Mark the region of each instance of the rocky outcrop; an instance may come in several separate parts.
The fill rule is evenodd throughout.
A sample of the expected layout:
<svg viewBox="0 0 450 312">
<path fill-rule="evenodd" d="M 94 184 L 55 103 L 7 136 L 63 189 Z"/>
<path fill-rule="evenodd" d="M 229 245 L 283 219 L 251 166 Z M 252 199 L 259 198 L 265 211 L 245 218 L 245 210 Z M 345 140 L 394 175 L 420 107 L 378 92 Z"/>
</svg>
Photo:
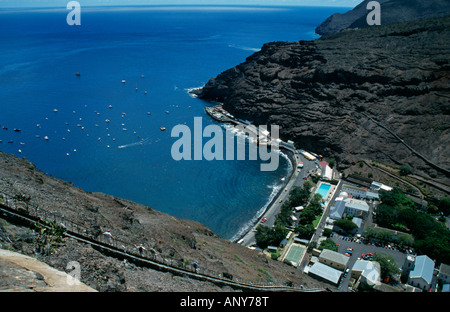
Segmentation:
<svg viewBox="0 0 450 312">
<path fill-rule="evenodd" d="M 74 279 L 65 272 L 59 271 L 34 258 L 6 250 L 0 249 L 0 292 L 94 292 L 95 290 Z"/>
<path fill-rule="evenodd" d="M 248 57 L 246 61 L 210 80 L 197 94 L 201 98 L 225 103 L 224 107 L 237 117 L 254 121 L 255 125 L 268 124 L 280 125 L 281 138 L 294 140 L 298 146 L 331 157 L 336 157 L 342 169 L 361 159 L 376 160 L 395 165 L 408 164 L 423 173 L 448 183 L 450 164 L 449 153 L 450 129 L 449 80 L 450 17 L 343 32 L 313 41 L 285 42 L 276 42 L 265 44 L 260 51 Z M 419 152 L 424 158 L 418 157 Z"/>
<path fill-rule="evenodd" d="M 441 17 L 450 14 L 450 2 L 445 0 L 430 0 L 426 1 L 420 0 L 377 0 L 381 8 L 381 25 L 388 25 L 401 22 L 414 21 L 436 17 Z M 366 19 L 368 14 L 367 5 L 372 0 L 365 0 L 351 10 L 342 14 L 336 13 L 328 18 L 316 28 L 316 33 L 320 35 L 326 35 L 336 33 L 348 28 L 364 28 L 369 27 Z"/>
</svg>

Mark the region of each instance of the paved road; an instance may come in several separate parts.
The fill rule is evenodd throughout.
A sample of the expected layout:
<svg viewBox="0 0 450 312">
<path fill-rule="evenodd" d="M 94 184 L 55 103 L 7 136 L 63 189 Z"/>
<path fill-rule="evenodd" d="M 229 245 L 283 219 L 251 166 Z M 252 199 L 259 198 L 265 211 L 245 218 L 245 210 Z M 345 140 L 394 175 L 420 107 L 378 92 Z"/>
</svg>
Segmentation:
<svg viewBox="0 0 450 312">
<path fill-rule="evenodd" d="M 272 205 L 266 209 L 266 211 L 259 221 L 242 239 L 241 244 L 247 246 L 251 246 L 256 244 L 254 232 L 259 224 L 262 224 L 266 226 L 271 227 L 274 225 L 276 217 L 280 211 L 283 203 L 288 199 L 290 190 L 295 186 L 303 187 L 304 179 L 308 174 L 309 171 L 316 168 L 316 164 L 314 161 L 310 161 L 305 158 L 300 154 L 296 154 L 297 161 L 302 161 L 304 165 L 303 169 L 299 170 L 295 168 L 294 176 L 292 178 L 285 187 L 285 191 L 282 191 L 276 199 L 274 200 Z M 265 222 L 261 222 L 262 218 L 267 220 Z"/>
</svg>

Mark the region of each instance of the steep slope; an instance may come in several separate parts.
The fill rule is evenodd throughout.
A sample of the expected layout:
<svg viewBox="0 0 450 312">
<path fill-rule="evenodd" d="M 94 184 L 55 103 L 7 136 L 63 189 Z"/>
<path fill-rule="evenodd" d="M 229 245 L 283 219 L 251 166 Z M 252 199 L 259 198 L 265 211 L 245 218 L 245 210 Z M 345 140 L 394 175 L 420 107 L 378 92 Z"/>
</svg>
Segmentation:
<svg viewBox="0 0 450 312">
<path fill-rule="evenodd" d="M 417 170 L 448 184 L 450 165 L 449 153 L 450 131 L 449 79 L 450 17 L 343 32 L 313 41 L 279 42 L 265 44 L 260 51 L 252 55 L 243 63 L 213 78 L 197 93 L 200 98 L 223 102 L 226 109 L 236 116 L 253 121 L 257 124 L 279 124 L 282 138 L 294 140 L 299 146 L 327 156 L 336 156 L 342 169 L 361 159 L 376 160 L 395 165 L 408 164 Z"/>
<path fill-rule="evenodd" d="M 368 12 L 367 5 L 371 0 L 364 0 L 358 5 L 353 9 L 345 13 L 336 13 L 327 18 L 323 23 L 316 27 L 315 32 L 320 35 L 326 35 L 340 32 L 342 30 L 347 28 L 361 18 L 366 16 Z M 381 4 L 390 0 L 380 0 L 379 3 Z"/>
<path fill-rule="evenodd" d="M 445 0 L 431 0 L 427 1 L 419 0 L 377 0 L 381 8 L 381 25 L 388 25 L 401 22 L 414 21 L 436 17 L 441 17 L 450 14 L 450 2 Z M 320 25 L 316 29 L 316 34 L 325 35 L 336 33 L 348 28 L 364 28 L 369 27 L 366 18 L 368 13 L 367 4 L 372 0 L 365 0 L 351 10 L 342 14 L 338 13 L 334 14 L 328 18 Z"/>
<path fill-rule="evenodd" d="M 90 193 L 75 187 L 70 183 L 48 176 L 26 160 L 0 152 L 0 201 L 3 201 L 3 194 L 15 195 L 19 194 L 30 198 L 33 205 L 78 223 L 81 227 L 86 229 L 86 236 L 99 237 L 105 231 L 110 229 L 116 240 L 143 245 L 150 251 L 158 254 L 160 258 L 168 259 L 175 264 L 198 262 L 202 269 L 230 276 L 237 280 L 263 283 L 272 282 L 277 285 L 287 284 L 314 288 L 321 287 L 323 284 L 283 263 L 269 259 L 262 253 L 220 238 L 205 226 L 194 221 L 179 219 L 133 202 L 100 193 Z M 108 256 L 90 245 L 68 238 L 61 243 L 54 243 L 52 252 L 38 251 L 38 234 L 34 230 L 5 221 L 0 215 L 0 248 L 14 250 L 27 255 L 38 256 L 40 260 L 63 272 L 70 261 L 77 261 L 80 265 L 82 282 L 98 291 L 210 291 L 233 290 L 228 287 L 224 289 L 209 282 L 195 280 L 139 266 Z"/>
</svg>

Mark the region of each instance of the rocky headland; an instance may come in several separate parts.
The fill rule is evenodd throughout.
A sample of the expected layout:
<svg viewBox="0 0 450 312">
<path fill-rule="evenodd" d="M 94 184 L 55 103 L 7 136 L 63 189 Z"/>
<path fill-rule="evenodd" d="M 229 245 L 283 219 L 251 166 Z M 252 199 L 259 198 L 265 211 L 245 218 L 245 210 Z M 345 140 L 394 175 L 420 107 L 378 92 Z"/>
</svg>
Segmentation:
<svg viewBox="0 0 450 312">
<path fill-rule="evenodd" d="M 450 11 L 450 3 L 445 0 L 431 0 L 427 1 L 419 0 L 377 0 L 380 5 L 380 21 L 382 25 L 387 25 L 410 21 L 416 21 L 429 18 L 447 16 Z M 348 29 L 365 28 L 370 27 L 367 22 L 367 15 L 369 11 L 366 6 L 373 0 L 364 0 L 353 9 L 345 13 L 336 13 L 332 15 L 316 28 L 316 33 L 320 35 L 327 35 L 337 33 L 343 30 Z"/>
<path fill-rule="evenodd" d="M 297 146 L 336 159 L 340 170 L 348 169 L 361 161 L 376 161 L 396 167 L 405 164 L 413 168 L 415 173 L 431 181 L 449 186 L 450 158 L 450 129 L 449 80 L 450 17 L 442 17 L 355 30 L 349 29 L 311 41 L 287 42 L 274 42 L 265 44 L 260 51 L 248 57 L 245 62 L 230 69 L 213 78 L 201 89 L 195 91 L 200 98 L 210 101 L 222 102 L 225 109 L 239 118 L 251 120 L 256 125 L 280 125 L 280 138 L 293 140 Z"/>
</svg>

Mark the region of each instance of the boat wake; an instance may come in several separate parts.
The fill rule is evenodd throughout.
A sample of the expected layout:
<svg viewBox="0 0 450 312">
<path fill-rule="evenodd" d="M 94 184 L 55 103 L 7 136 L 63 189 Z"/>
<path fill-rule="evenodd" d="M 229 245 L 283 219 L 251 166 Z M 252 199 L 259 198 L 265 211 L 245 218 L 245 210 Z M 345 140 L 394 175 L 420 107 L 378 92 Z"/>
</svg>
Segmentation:
<svg viewBox="0 0 450 312">
<path fill-rule="evenodd" d="M 147 145 L 153 143 L 149 138 L 147 138 L 140 140 L 140 141 L 127 144 L 118 146 L 119 149 L 127 148 L 129 147 L 140 146 Z"/>
</svg>

